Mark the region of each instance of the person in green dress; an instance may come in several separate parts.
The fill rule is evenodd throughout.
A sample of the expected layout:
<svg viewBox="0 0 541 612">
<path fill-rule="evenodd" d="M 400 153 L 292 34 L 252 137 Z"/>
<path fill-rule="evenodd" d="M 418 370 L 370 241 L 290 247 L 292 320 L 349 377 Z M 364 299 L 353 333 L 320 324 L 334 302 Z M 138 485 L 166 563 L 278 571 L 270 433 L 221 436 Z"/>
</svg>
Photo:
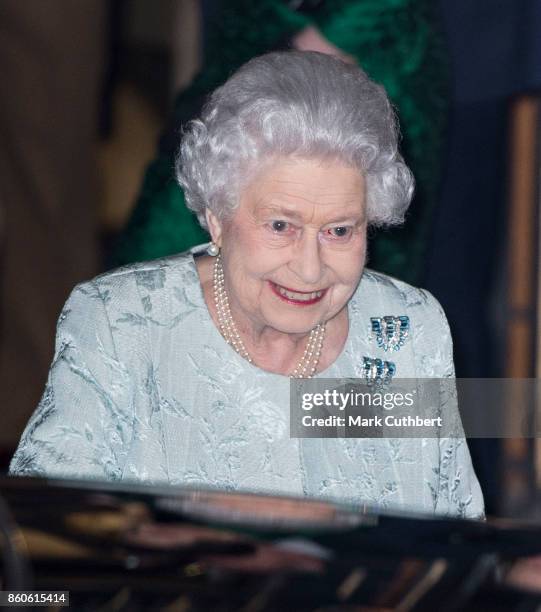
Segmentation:
<svg viewBox="0 0 541 612">
<path fill-rule="evenodd" d="M 447 79 L 445 50 L 435 4 L 430 0 L 310 0 L 305 1 L 265 0 L 229 0 L 221 2 L 208 26 L 203 68 L 189 87 L 178 95 L 170 124 L 161 138 L 158 155 L 148 168 L 133 214 L 120 238 L 111 263 L 115 265 L 156 258 L 183 251 L 209 239 L 193 214 L 187 209 L 182 191 L 174 179 L 174 161 L 178 148 L 182 126 L 199 113 L 208 93 L 225 81 L 231 73 L 250 58 L 271 50 L 290 47 L 334 53 L 347 61 L 355 61 L 376 81 L 384 85 L 404 127 L 400 150 L 416 176 L 416 194 L 405 225 L 400 228 L 373 232 L 368 259 L 371 267 L 414 284 L 419 283 L 423 269 L 423 258 L 433 210 L 437 200 L 442 148 L 446 119 Z"/>
</svg>

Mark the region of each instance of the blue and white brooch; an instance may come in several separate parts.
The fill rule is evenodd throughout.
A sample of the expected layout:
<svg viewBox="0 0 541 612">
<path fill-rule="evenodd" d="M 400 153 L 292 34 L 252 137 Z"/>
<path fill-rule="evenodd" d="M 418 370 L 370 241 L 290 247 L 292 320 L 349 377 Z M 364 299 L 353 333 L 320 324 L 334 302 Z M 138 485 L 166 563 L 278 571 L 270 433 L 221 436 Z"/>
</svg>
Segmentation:
<svg viewBox="0 0 541 612">
<path fill-rule="evenodd" d="M 371 331 L 377 342 L 377 346 L 381 348 L 385 351 L 398 351 L 404 344 L 409 335 L 410 325 L 409 317 L 405 315 L 400 316 L 371 317 Z"/>
<path fill-rule="evenodd" d="M 384 360 L 379 358 L 363 357 L 363 370 L 364 376 L 368 385 L 382 386 L 389 384 L 396 371 L 396 365 L 392 362 Z"/>
</svg>

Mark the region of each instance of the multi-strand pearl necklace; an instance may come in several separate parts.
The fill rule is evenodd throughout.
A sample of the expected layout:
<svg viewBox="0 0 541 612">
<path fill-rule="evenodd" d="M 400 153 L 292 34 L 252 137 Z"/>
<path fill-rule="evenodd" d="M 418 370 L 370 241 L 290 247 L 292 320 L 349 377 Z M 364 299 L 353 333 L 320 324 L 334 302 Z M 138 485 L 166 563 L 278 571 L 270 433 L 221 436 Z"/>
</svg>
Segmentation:
<svg viewBox="0 0 541 612">
<path fill-rule="evenodd" d="M 213 281 L 214 299 L 220 330 L 227 343 L 240 355 L 250 363 L 254 363 L 239 334 L 230 309 L 228 297 L 225 288 L 224 274 L 220 254 L 215 258 Z M 309 334 L 307 345 L 299 362 L 291 374 L 289 378 L 311 378 L 317 370 L 322 350 L 326 329 L 325 324 L 318 324 Z"/>
</svg>

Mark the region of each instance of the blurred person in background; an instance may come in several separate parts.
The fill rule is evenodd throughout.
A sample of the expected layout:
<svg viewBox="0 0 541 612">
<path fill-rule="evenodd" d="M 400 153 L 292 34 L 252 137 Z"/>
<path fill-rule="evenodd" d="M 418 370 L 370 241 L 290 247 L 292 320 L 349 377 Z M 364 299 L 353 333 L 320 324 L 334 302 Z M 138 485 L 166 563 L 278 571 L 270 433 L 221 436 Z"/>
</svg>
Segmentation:
<svg viewBox="0 0 541 612">
<path fill-rule="evenodd" d="M 397 109 L 403 126 L 401 149 L 417 180 L 416 195 L 404 227 L 379 232 L 370 238 L 369 259 L 372 267 L 412 283 L 420 283 L 428 230 L 438 195 L 441 155 L 446 117 L 446 61 L 442 35 L 440 31 L 437 8 L 431 0 L 263 0 L 256 2 L 245 0 L 203 2 L 207 19 L 203 67 L 188 89 L 179 94 L 171 121 L 160 142 L 159 155 L 148 169 L 135 209 L 117 249 L 113 263 L 120 264 L 178 253 L 209 238 L 186 206 L 182 190 L 174 180 L 173 170 L 177 139 L 183 125 L 199 113 L 207 95 L 245 61 L 268 50 L 291 47 L 328 53 L 358 64 L 375 80 L 384 85 Z"/>
</svg>

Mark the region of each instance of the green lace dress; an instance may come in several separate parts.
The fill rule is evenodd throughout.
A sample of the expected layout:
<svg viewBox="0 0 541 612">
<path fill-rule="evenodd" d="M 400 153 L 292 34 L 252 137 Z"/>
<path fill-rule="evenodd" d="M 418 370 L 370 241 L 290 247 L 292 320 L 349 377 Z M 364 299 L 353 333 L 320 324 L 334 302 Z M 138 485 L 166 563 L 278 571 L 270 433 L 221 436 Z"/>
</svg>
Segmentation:
<svg viewBox="0 0 541 612">
<path fill-rule="evenodd" d="M 198 115 L 207 94 L 226 80 L 233 71 L 253 56 L 272 50 L 287 47 L 292 35 L 309 25 L 315 25 L 329 41 L 354 57 L 373 79 L 384 85 L 399 114 L 402 131 L 402 152 L 417 180 L 416 194 L 404 227 L 376 231 L 371 237 L 369 254 L 370 266 L 414 284 L 418 283 L 422 269 L 424 251 L 436 198 L 441 170 L 440 163 L 446 116 L 446 68 L 444 48 L 434 3 L 430 0 L 338 0 L 294 2 L 283 0 L 228 0 L 216 14 L 208 32 L 204 68 L 189 87 L 178 96 L 171 122 L 160 142 L 159 154 L 147 169 L 142 189 L 131 218 L 118 244 L 113 263 L 120 264 L 155 258 L 183 251 L 208 239 L 206 232 L 200 227 L 194 215 L 186 208 L 182 192 L 174 180 L 173 169 L 181 125 Z"/>
</svg>

